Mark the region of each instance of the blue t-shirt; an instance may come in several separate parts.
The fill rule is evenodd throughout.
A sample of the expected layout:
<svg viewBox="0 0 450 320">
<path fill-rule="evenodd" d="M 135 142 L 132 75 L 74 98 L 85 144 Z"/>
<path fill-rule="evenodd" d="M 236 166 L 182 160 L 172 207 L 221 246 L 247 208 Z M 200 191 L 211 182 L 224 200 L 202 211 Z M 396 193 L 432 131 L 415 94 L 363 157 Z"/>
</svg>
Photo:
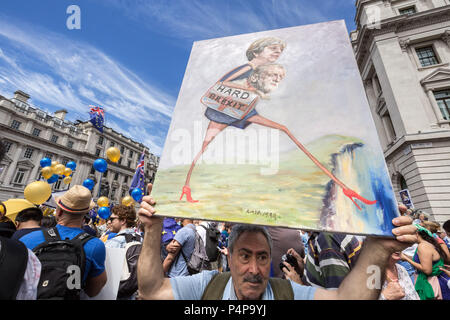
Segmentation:
<svg viewBox="0 0 450 320">
<path fill-rule="evenodd" d="M 88 277 L 91 278 L 98 276 L 105 271 L 105 264 L 106 252 L 104 244 L 99 238 L 93 238 L 85 243 L 84 248 L 86 259 L 86 263 L 85 272 L 83 276 L 83 282 L 85 282 Z M 20 239 L 28 249 L 33 250 L 37 246 L 45 241 L 45 239 L 42 230 L 35 231 L 24 236 Z M 62 239 L 66 239 L 67 238 L 72 239 L 82 232 L 84 232 L 82 229 L 57 225 L 56 227 Z"/>
<path fill-rule="evenodd" d="M 185 276 L 189 275 L 189 271 L 188 271 L 186 262 L 181 253 L 181 250 L 183 251 L 184 255 L 189 262 L 190 258 L 194 249 L 195 243 L 195 227 L 192 223 L 179 230 L 176 234 L 174 238 L 177 242 L 181 244 L 182 247 L 170 270 L 169 271 L 168 276 L 170 277 Z"/>
<path fill-rule="evenodd" d="M 204 271 L 194 275 L 172 278 L 170 280 L 175 300 L 200 300 L 204 291 L 212 278 L 219 271 L 214 270 L 212 271 Z M 290 280 L 294 294 L 294 300 L 313 300 L 316 289 L 315 287 L 305 286 L 300 285 Z M 232 278 L 230 277 L 223 294 L 223 300 L 237 300 L 232 282 Z M 273 292 L 269 282 L 261 300 L 274 300 Z"/>
<path fill-rule="evenodd" d="M 12 235 L 11 239 L 16 240 L 20 240 L 21 237 L 25 236 L 25 235 L 38 230 L 41 230 L 40 226 L 35 228 L 27 228 L 18 230 Z"/>
</svg>

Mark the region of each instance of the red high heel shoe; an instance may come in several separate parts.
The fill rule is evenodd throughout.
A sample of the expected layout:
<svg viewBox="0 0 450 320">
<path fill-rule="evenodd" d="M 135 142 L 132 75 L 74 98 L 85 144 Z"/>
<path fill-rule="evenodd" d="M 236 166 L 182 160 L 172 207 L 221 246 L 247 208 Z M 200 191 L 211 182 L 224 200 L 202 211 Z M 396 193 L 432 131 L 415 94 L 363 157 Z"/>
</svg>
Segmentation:
<svg viewBox="0 0 450 320">
<path fill-rule="evenodd" d="M 359 200 L 368 205 L 372 205 L 376 203 L 377 202 L 376 200 L 372 201 L 366 199 L 361 196 L 354 191 L 350 189 L 343 189 L 343 191 L 344 195 L 348 197 L 356 206 L 359 210 L 362 210 L 360 206 L 352 199 L 355 198 Z"/>
<path fill-rule="evenodd" d="M 188 202 L 194 203 L 200 201 L 198 200 L 193 200 L 191 196 L 191 191 L 190 187 L 185 185 L 182 190 L 182 195 L 181 193 L 180 202 L 182 199 L 184 194 L 185 195 L 186 193 L 186 198 Z"/>
</svg>

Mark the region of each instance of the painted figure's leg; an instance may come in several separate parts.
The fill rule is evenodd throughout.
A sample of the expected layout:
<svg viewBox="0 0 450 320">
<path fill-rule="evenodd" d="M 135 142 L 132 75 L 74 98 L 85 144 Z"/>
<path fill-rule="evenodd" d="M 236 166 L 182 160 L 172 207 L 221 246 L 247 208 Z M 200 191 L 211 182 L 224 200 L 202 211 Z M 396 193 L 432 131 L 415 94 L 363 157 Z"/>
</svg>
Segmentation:
<svg viewBox="0 0 450 320">
<path fill-rule="evenodd" d="M 343 193 L 355 204 L 357 208 L 361 210 L 360 206 L 352 199 L 355 198 L 367 204 L 371 205 L 376 203 L 376 201 L 371 201 L 366 199 L 362 197 L 354 191 L 350 189 L 342 182 L 338 179 L 325 167 L 296 139 L 294 135 L 290 132 L 286 126 L 280 124 L 263 117 L 259 115 L 254 116 L 249 118 L 248 121 L 254 123 L 268 127 L 280 130 L 286 133 L 289 137 L 309 158 L 327 175 L 338 185 L 343 189 Z"/>
<path fill-rule="evenodd" d="M 188 202 L 198 202 L 198 200 L 193 200 L 191 196 L 191 190 L 189 186 L 192 173 L 197 161 L 198 161 L 201 156 L 205 151 L 207 147 L 220 132 L 228 126 L 227 124 L 218 123 L 210 120 L 206 133 L 200 152 L 195 156 L 192 162 L 186 178 L 185 184 L 182 190 L 182 193 L 180 199 L 181 201 L 185 193 Z"/>
</svg>

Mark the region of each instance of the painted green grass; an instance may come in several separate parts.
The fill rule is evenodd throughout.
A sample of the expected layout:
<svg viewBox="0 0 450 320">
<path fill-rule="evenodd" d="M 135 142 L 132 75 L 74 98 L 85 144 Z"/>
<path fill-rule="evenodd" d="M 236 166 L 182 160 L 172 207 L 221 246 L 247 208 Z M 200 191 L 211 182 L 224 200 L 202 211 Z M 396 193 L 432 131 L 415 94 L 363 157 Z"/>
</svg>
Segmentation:
<svg viewBox="0 0 450 320">
<path fill-rule="evenodd" d="M 323 204 L 322 200 L 326 192 L 325 187 L 330 179 L 316 165 L 299 150 L 295 150 L 281 155 L 278 173 L 274 175 L 260 175 L 260 165 L 233 165 L 199 164 L 195 167 L 191 179 L 192 196 L 199 203 L 188 203 L 184 196 L 183 201 L 179 201 L 189 165 L 176 167 L 166 170 L 158 170 L 152 193 L 157 202 L 157 210 L 159 215 L 177 217 L 190 217 L 198 219 L 261 224 L 310 229 L 317 228 Z M 344 145 L 361 141 L 355 138 L 333 135 L 328 135 L 306 145 L 307 149 L 325 166 L 332 170 L 330 162 L 332 154 L 338 152 Z"/>
</svg>

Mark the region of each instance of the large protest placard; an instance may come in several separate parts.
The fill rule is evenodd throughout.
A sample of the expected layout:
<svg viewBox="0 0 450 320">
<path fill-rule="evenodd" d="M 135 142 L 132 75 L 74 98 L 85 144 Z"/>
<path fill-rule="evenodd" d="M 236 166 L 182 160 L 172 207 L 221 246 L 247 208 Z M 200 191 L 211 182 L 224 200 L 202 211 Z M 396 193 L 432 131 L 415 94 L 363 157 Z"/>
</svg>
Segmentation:
<svg viewBox="0 0 450 320">
<path fill-rule="evenodd" d="M 346 27 L 342 20 L 324 23 L 274 30 L 195 42 L 193 46 L 154 183 L 153 194 L 157 202 L 157 211 L 159 215 L 231 222 L 237 222 L 311 230 L 322 230 L 358 234 L 370 234 L 391 236 L 392 220 L 398 213 L 396 201 Z"/>
</svg>

